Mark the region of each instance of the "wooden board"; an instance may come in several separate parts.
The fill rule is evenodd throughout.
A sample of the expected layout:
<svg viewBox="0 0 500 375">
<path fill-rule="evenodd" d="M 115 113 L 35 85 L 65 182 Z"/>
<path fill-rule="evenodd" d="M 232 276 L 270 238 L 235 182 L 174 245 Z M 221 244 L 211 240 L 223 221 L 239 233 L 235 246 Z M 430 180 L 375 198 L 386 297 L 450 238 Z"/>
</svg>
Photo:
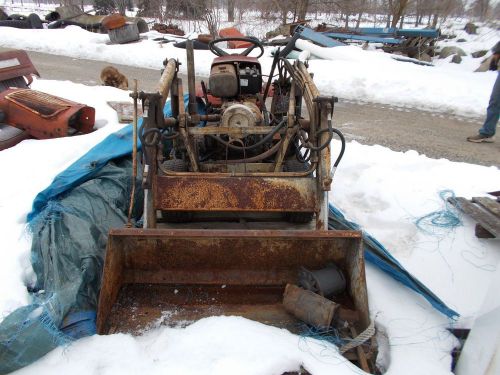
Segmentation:
<svg viewBox="0 0 500 375">
<path fill-rule="evenodd" d="M 484 229 L 492 235 L 486 237 L 486 233 L 480 230 L 476 230 L 476 235 L 481 238 L 500 238 L 500 204 L 491 198 L 479 197 L 475 197 L 470 201 L 462 197 L 456 197 L 458 198 L 449 199 L 449 202 L 463 212 L 467 214 L 472 218 Z M 485 236 L 483 237 L 481 233 L 485 234 Z"/>
<path fill-rule="evenodd" d="M 107 104 L 111 107 L 117 112 L 118 118 L 120 123 L 131 123 L 133 120 L 133 103 L 129 102 L 122 102 L 108 101 Z M 141 106 L 138 106 L 138 117 L 142 117 L 142 110 Z"/>
</svg>

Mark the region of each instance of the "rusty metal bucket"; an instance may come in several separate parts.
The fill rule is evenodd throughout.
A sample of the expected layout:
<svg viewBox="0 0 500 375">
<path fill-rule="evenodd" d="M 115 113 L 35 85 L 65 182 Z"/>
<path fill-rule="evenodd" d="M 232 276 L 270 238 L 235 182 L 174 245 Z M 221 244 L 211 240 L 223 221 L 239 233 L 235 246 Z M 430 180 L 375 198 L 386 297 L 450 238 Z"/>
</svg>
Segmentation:
<svg viewBox="0 0 500 375">
<path fill-rule="evenodd" d="M 347 280 L 346 292 L 336 298 L 336 302 L 359 312 L 358 333 L 369 325 L 368 306 L 361 232 L 354 231 L 292 230 L 253 230 L 159 229 L 116 229 L 111 231 L 109 236 L 98 309 L 97 328 L 99 334 L 118 332 L 140 333 L 144 329 L 159 324 L 175 325 L 181 322 L 190 322 L 211 315 L 239 315 L 268 324 L 293 330 L 298 327 L 298 321 L 284 309 L 282 301 L 286 283 L 296 283 L 300 268 L 320 269 L 333 262 L 344 272 Z"/>
</svg>

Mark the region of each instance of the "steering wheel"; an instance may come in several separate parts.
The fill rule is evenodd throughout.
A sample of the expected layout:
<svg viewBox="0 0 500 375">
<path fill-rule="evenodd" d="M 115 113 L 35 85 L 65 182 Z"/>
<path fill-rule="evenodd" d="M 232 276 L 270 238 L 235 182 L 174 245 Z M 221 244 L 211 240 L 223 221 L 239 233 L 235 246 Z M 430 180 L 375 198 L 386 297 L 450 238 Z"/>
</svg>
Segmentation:
<svg viewBox="0 0 500 375">
<path fill-rule="evenodd" d="M 256 57 L 259 58 L 264 54 L 264 49 L 262 43 L 255 38 L 247 37 L 230 37 L 226 38 L 223 38 L 210 41 L 208 46 L 211 52 L 218 56 L 225 56 L 230 54 L 215 45 L 221 42 L 238 41 L 242 41 L 252 43 L 252 46 L 249 47 L 242 52 L 237 54 L 231 54 L 236 55 L 248 56 L 250 52 L 254 50 L 257 46 L 260 50 L 260 54 Z"/>
</svg>

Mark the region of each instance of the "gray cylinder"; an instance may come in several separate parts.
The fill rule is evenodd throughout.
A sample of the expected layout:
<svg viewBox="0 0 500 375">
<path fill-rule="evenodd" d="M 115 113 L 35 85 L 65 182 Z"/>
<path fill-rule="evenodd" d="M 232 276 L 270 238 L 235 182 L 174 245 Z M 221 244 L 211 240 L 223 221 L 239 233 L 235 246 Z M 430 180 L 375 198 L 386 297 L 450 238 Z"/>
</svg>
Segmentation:
<svg viewBox="0 0 500 375">
<path fill-rule="evenodd" d="M 304 268 L 299 271 L 299 285 L 305 289 L 319 294 L 322 296 L 338 295 L 344 292 L 346 288 L 346 280 L 341 270 L 336 265 L 332 264 L 325 268 L 315 271 L 310 271 Z"/>
</svg>

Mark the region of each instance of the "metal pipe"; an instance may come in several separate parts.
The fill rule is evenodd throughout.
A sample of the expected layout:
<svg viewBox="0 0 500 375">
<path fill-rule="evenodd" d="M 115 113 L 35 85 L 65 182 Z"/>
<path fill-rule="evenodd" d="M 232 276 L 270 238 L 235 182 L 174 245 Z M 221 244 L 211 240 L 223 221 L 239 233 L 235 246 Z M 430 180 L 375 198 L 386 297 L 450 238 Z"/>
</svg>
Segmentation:
<svg viewBox="0 0 500 375">
<path fill-rule="evenodd" d="M 137 124 L 138 120 L 137 107 L 138 92 L 137 87 L 137 81 L 138 80 L 134 79 L 134 90 L 131 95 L 133 99 L 133 139 L 132 162 L 132 173 L 131 190 L 129 206 L 127 225 L 130 229 L 131 225 L 132 227 L 131 220 L 134 204 L 135 192 L 137 173 Z"/>
<path fill-rule="evenodd" d="M 186 43 L 187 62 L 188 92 L 189 98 L 188 111 L 190 115 L 194 115 L 198 113 L 197 110 L 195 88 L 195 72 L 194 61 L 193 40 L 188 39 Z"/>
<path fill-rule="evenodd" d="M 161 164 L 158 167 L 165 175 L 170 176 L 198 177 L 306 177 L 313 173 L 317 166 L 317 162 L 312 162 L 310 167 L 307 171 L 295 172 L 251 172 L 237 173 L 229 172 L 223 173 L 219 172 L 215 173 L 199 172 L 175 172 L 170 170 L 164 169 Z"/>
<path fill-rule="evenodd" d="M 175 59 L 169 59 L 166 65 L 159 82 L 157 87 L 157 91 L 161 96 L 161 108 L 163 109 L 169 93 L 173 78 L 176 74 L 177 68 L 177 63 Z"/>
</svg>

